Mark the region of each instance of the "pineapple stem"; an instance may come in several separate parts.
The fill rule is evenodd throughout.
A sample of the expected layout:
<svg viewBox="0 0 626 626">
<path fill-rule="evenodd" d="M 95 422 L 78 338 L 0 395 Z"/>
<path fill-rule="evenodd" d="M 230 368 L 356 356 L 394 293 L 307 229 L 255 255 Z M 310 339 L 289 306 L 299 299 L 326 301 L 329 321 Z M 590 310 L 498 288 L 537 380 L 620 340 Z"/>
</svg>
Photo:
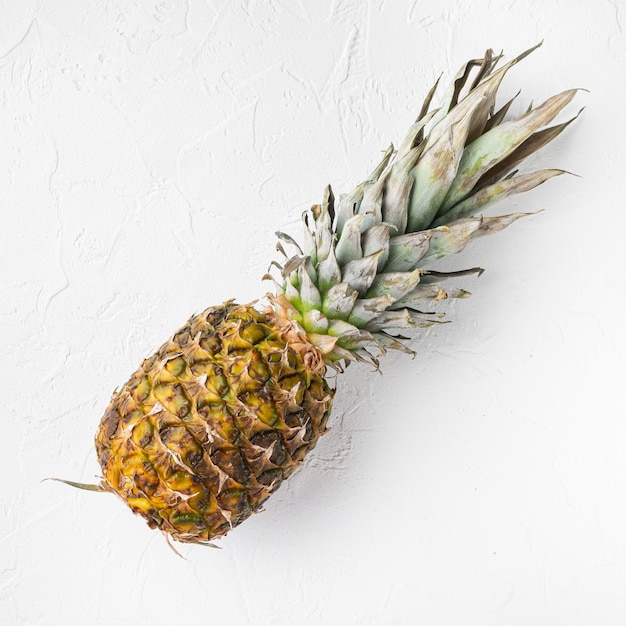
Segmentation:
<svg viewBox="0 0 626 626">
<path fill-rule="evenodd" d="M 48 480 L 57 481 L 78 489 L 97 492 L 106 492 L 111 491 L 100 484 L 90 484 L 77 482 L 58 478 L 54 477 L 43 478 L 42 482 Z"/>
</svg>

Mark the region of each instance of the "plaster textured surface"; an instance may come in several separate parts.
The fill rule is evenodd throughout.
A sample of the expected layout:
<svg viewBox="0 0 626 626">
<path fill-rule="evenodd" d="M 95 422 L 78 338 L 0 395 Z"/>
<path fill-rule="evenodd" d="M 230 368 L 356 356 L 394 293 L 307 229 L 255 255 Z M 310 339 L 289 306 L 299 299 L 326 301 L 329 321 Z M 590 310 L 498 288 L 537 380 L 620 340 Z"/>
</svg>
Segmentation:
<svg viewBox="0 0 626 626">
<path fill-rule="evenodd" d="M 0 6 L 0 329 L 3 363 L 0 472 L 0 622 L 7 625 L 203 623 L 273 625 L 619 626 L 626 621 L 626 447 L 624 291 L 624 231 L 626 8 L 619 0 L 456 0 L 245 0 L 150 1 L 2 0 Z M 76 491 L 41 479 L 50 475 L 88 482 L 99 472 L 93 448 L 94 432 L 112 391 L 189 315 L 230 297 L 250 302 L 269 288 L 260 279 L 274 255 L 275 229 L 297 233 L 301 211 L 320 199 L 326 182 L 340 193 L 360 181 L 389 142 L 400 140 L 440 71 L 448 76 L 490 46 L 511 56 L 544 38 L 544 46 L 510 73 L 502 89 L 503 99 L 521 89 L 515 112 L 569 87 L 587 87 L 577 100 L 588 107 L 576 124 L 525 167 L 561 167 L 582 177 L 560 177 L 499 207 L 503 211 L 547 209 L 469 247 L 453 265 L 486 267 L 483 277 L 461 281 L 474 297 L 446 307 L 452 322 L 417 339 L 418 359 L 393 354 L 384 361 L 384 377 L 356 365 L 342 377 L 330 432 L 291 480 L 251 519 L 221 542 L 222 551 L 182 545 L 183 560 L 113 496 Z"/>
</svg>

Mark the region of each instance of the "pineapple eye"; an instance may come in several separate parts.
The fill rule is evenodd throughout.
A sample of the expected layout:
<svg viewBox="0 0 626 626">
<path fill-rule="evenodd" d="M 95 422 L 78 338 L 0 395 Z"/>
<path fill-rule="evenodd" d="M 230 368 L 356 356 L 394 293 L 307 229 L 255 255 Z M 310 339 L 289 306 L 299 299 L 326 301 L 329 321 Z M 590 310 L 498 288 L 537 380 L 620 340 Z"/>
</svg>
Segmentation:
<svg viewBox="0 0 626 626">
<path fill-rule="evenodd" d="M 183 357 L 179 357 L 168 361 L 166 365 L 167 370 L 172 374 L 177 377 L 181 377 L 185 371 L 187 367 L 187 363 Z"/>
<path fill-rule="evenodd" d="M 266 327 L 260 324 L 249 324 L 242 330 L 241 334 L 242 338 L 254 345 L 255 345 L 267 337 Z"/>
</svg>

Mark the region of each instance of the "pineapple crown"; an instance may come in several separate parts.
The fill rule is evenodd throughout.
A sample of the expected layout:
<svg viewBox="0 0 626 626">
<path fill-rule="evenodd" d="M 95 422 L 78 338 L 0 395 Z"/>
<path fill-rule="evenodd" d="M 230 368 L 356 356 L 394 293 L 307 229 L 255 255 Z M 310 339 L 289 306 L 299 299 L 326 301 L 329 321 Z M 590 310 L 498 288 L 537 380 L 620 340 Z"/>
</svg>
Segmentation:
<svg viewBox="0 0 626 626">
<path fill-rule="evenodd" d="M 281 273 L 276 284 L 276 294 L 268 296 L 274 314 L 301 326 L 309 341 L 319 349 L 327 363 L 363 361 L 379 366 L 377 358 L 391 348 L 413 354 L 406 337 L 395 333 L 408 328 L 425 328 L 441 322 L 441 313 L 421 310 L 430 302 L 469 296 L 469 292 L 458 289 L 445 291 L 438 282 L 451 277 L 483 272 L 479 267 L 452 273 L 425 269 L 426 263 L 463 250 L 470 240 L 499 231 L 530 212 L 488 217 L 476 214 L 488 204 L 531 189 L 565 171 L 551 168 L 520 175 L 515 166 L 558 136 L 580 113 L 564 123 L 546 127 L 574 97 L 578 89 L 567 90 L 528 110 L 519 119 L 504 119 L 515 97 L 496 110 L 496 93 L 507 71 L 542 44 L 538 44 L 496 70 L 501 57 L 488 49 L 483 58 L 470 60 L 461 68 L 436 109 L 429 111 L 439 80 L 430 90 L 417 117 L 397 150 L 391 145 L 369 177 L 336 202 L 330 186 L 326 187 L 322 202 L 303 213 L 304 233 L 301 243 L 279 231 L 277 249 L 284 255 L 284 263 L 272 263 Z M 281 242 L 296 248 L 297 253 L 289 257 Z"/>
</svg>

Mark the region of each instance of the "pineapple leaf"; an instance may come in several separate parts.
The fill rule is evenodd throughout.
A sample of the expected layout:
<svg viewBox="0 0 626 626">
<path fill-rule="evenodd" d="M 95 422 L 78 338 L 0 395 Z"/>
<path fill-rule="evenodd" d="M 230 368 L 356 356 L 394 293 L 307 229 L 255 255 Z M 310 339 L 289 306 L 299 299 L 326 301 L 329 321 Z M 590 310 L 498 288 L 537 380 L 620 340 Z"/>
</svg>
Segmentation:
<svg viewBox="0 0 626 626">
<path fill-rule="evenodd" d="M 443 227 L 433 229 L 429 242 L 429 249 L 420 261 L 425 262 L 444 257 L 462 251 L 471 239 L 493 233 L 503 229 L 518 219 L 529 214 L 521 213 L 495 217 L 478 217 L 462 218 Z"/>
<path fill-rule="evenodd" d="M 424 270 L 418 268 L 410 272 L 385 272 L 376 276 L 366 296 L 368 298 L 385 295 L 389 295 L 394 299 L 399 299 L 411 291 L 420 281 Z"/>
<path fill-rule="evenodd" d="M 357 291 L 351 285 L 346 282 L 342 282 L 335 285 L 327 291 L 324 297 L 322 305 L 322 312 L 330 319 L 340 319 L 347 320 L 352 310 L 353 306 L 359 295 Z"/>
<path fill-rule="evenodd" d="M 390 295 L 387 294 L 373 298 L 357 299 L 354 306 L 348 321 L 358 327 L 362 327 L 375 317 L 389 308 L 393 304 L 394 300 Z"/>
<path fill-rule="evenodd" d="M 345 224 L 348 219 L 358 212 L 365 192 L 372 185 L 379 179 L 387 167 L 390 160 L 394 152 L 394 148 L 391 144 L 385 152 L 380 162 L 372 172 L 368 178 L 357 186 L 350 194 L 341 194 L 336 214 L 336 220 L 335 229 L 337 234 L 341 235 Z"/>
<path fill-rule="evenodd" d="M 422 305 L 424 302 L 435 301 L 435 302 L 450 298 L 457 299 L 462 299 L 470 296 L 469 292 L 462 289 L 455 289 L 447 291 L 443 290 L 438 284 L 420 284 L 408 294 L 393 303 L 388 309 L 392 310 L 404 307 L 414 309 Z"/>
<path fill-rule="evenodd" d="M 343 268 L 343 281 L 348 283 L 361 294 L 366 293 L 377 274 L 378 260 L 383 251 L 378 251 L 363 258 L 351 261 Z"/>
<path fill-rule="evenodd" d="M 443 214 L 471 192 L 477 181 L 488 171 L 504 158 L 510 154 L 528 138 L 534 131 L 548 123 L 572 100 L 578 90 L 572 89 L 552 97 L 537 108 L 516 120 L 501 124 L 482 135 L 466 147 L 462 155 L 456 175 L 441 206 L 440 213 Z"/>
<path fill-rule="evenodd" d="M 460 218 L 470 216 L 489 203 L 502 200 L 512 195 L 530 190 L 553 177 L 561 175 L 568 172 L 555 169 L 547 169 L 502 180 L 484 188 L 455 206 L 434 222 L 434 226 L 440 226 Z"/>
<path fill-rule="evenodd" d="M 416 166 L 412 169 L 411 174 L 414 180 L 411 192 L 408 213 L 408 232 L 414 232 L 428 227 L 432 221 L 445 197 L 449 187 L 455 178 L 474 112 L 473 108 L 458 122 L 450 126 L 447 132 L 441 135 L 431 147 L 425 150 Z"/>
<path fill-rule="evenodd" d="M 375 253 L 376 251 L 383 250 L 378 261 L 378 271 L 381 271 L 388 259 L 389 252 L 390 232 L 393 227 L 389 224 L 383 222 L 375 225 L 367 229 L 362 235 L 361 242 L 363 253 L 366 256 Z"/>
<path fill-rule="evenodd" d="M 357 214 L 350 218 L 346 221 L 340 237 L 337 243 L 335 252 L 338 263 L 343 266 L 351 261 L 362 258 L 363 254 L 361 246 L 361 234 L 363 231 L 363 224 L 367 217 L 365 214 Z"/>
<path fill-rule="evenodd" d="M 421 231 L 405 234 L 391 239 L 389 245 L 389 257 L 383 269 L 387 272 L 405 272 L 414 270 L 421 259 L 428 250 L 429 246 L 429 241 L 432 235 L 432 230 Z"/>
<path fill-rule="evenodd" d="M 475 190 L 477 190 L 500 179 L 513 168 L 529 156 L 546 145 L 554 139 L 574 121 L 578 118 L 584 109 L 582 107 L 577 114 L 572 118 L 565 122 L 542 130 L 532 134 L 510 154 L 482 176 L 477 182 Z"/>
<path fill-rule="evenodd" d="M 305 313 L 313 309 L 321 309 L 321 296 L 318 289 L 309 275 L 304 265 L 301 265 L 298 270 L 298 275 L 300 283 L 299 293 L 301 302 L 302 312 Z"/>
<path fill-rule="evenodd" d="M 321 292 L 325 292 L 341 280 L 341 270 L 335 256 L 336 252 L 335 248 L 331 248 L 328 255 L 325 260 L 318 264 L 317 268 L 318 278 L 318 286 Z"/>
<path fill-rule="evenodd" d="M 434 325 L 448 322 L 442 322 L 434 315 L 442 316 L 439 314 L 433 314 L 429 317 L 425 314 L 421 312 L 415 312 L 406 308 L 401 310 L 393 311 L 387 310 L 374 319 L 365 326 L 365 329 L 371 332 L 388 329 L 423 328 L 427 328 Z"/>
<path fill-rule="evenodd" d="M 417 163 L 424 148 L 424 142 L 412 149 L 404 156 L 393 164 L 387 179 L 387 187 L 383 196 L 382 211 L 383 221 L 395 227 L 395 234 L 402 234 L 406 231 L 408 217 L 407 208 L 409 199 L 414 181 L 411 171 Z"/>
</svg>

